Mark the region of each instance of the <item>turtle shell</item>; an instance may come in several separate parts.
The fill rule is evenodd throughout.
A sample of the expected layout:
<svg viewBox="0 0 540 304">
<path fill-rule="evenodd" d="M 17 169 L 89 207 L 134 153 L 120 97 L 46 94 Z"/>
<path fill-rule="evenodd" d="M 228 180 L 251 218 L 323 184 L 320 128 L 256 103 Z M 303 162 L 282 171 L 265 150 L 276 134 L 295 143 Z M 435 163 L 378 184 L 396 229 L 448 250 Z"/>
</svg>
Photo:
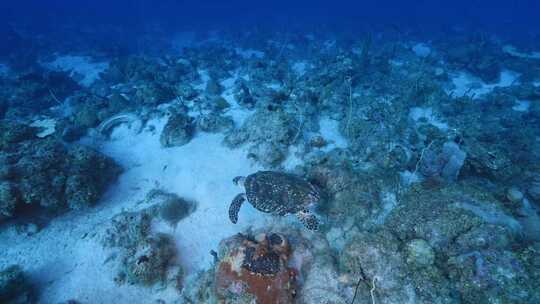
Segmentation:
<svg viewBox="0 0 540 304">
<path fill-rule="evenodd" d="M 318 190 L 312 184 L 300 177 L 292 174 L 270 171 L 260 171 L 246 177 L 244 184 L 245 187 L 247 200 L 257 209 L 263 212 L 272 213 L 283 215 L 290 213 L 295 213 L 302 210 L 309 204 L 318 201 L 320 197 Z"/>
</svg>

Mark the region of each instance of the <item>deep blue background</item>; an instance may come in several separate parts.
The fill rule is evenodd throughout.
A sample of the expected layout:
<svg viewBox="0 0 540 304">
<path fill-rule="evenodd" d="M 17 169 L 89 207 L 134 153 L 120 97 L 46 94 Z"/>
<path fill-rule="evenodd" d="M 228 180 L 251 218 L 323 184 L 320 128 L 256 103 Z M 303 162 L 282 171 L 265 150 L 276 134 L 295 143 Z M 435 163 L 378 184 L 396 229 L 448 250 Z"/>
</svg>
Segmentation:
<svg viewBox="0 0 540 304">
<path fill-rule="evenodd" d="M 74 0 L 3 0 L 0 5 L 2 20 L 32 22 L 46 26 L 50 23 L 75 20 L 88 23 L 99 22 L 126 24 L 158 19 L 166 23 L 178 25 L 191 25 L 196 23 L 209 25 L 230 24 L 252 24 L 258 22 L 295 20 L 309 22 L 313 24 L 321 21 L 342 22 L 371 22 L 405 24 L 414 23 L 437 24 L 466 23 L 481 26 L 539 27 L 538 15 L 540 11 L 540 0 L 527 0 L 487 1 L 483 0 L 453 1 L 434 0 L 392 1 L 388 0 L 372 1 L 321 1 L 317 0 L 305 1 L 283 0 L 265 1 L 251 1 L 229 0 L 216 1 L 156 0 L 151 1 L 139 0 L 126 1 Z"/>
<path fill-rule="evenodd" d="M 434 32 L 459 26 L 470 31 L 490 31 L 530 44 L 539 44 L 540 21 L 538 17 L 540 10 L 540 0 L 515 0 L 499 1 L 473 0 L 463 1 L 424 0 L 402 1 L 391 0 L 367 1 L 322 1 L 318 0 L 304 1 L 283 0 L 265 1 L 224 0 L 218 1 L 156 0 L 152 1 L 140 0 L 123 1 L 83 0 L 1 0 L 0 5 L 0 36 L 5 35 L 15 25 L 35 33 L 64 35 L 57 33 L 69 27 L 75 30 L 98 28 L 103 25 L 112 25 L 137 35 L 157 26 L 172 32 L 184 29 L 238 27 L 252 27 L 256 25 L 273 25 L 281 29 L 298 27 L 317 28 L 323 25 L 329 25 L 336 29 L 374 29 L 390 26 L 427 32 Z M 10 42 L 5 39 L 0 39 L 0 49 Z M 84 38 L 85 33 L 81 31 L 80 36 Z"/>
</svg>

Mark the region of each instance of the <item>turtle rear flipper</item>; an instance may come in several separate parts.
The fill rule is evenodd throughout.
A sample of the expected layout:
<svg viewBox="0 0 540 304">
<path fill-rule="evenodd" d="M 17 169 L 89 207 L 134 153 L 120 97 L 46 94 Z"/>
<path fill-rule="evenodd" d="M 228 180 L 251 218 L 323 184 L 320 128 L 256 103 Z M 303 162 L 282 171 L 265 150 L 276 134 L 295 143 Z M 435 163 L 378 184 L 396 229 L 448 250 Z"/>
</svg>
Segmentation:
<svg viewBox="0 0 540 304">
<path fill-rule="evenodd" d="M 302 210 L 304 211 L 301 211 L 296 214 L 298 218 L 303 224 L 307 229 L 316 231 L 318 228 L 319 224 L 317 219 L 315 215 L 306 210 Z"/>
<path fill-rule="evenodd" d="M 241 193 L 241 194 L 236 195 L 231 204 L 229 208 L 229 217 L 232 223 L 236 224 L 238 220 L 238 214 L 240 209 L 242 205 L 245 200 L 245 194 Z"/>
</svg>

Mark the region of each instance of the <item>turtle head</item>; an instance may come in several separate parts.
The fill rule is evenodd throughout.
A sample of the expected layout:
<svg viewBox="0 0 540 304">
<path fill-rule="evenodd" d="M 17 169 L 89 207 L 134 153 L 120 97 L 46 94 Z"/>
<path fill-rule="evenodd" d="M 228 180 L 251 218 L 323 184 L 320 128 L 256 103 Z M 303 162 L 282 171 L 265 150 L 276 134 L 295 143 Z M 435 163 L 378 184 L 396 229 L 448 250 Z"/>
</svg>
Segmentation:
<svg viewBox="0 0 540 304">
<path fill-rule="evenodd" d="M 233 179 L 233 183 L 238 186 L 244 186 L 245 179 L 246 178 L 242 176 L 238 176 L 234 178 Z"/>
<path fill-rule="evenodd" d="M 318 230 L 319 224 L 319 222 L 317 218 L 314 214 L 307 210 L 302 210 L 297 213 L 298 218 L 303 224 L 307 229 L 314 231 Z"/>
</svg>

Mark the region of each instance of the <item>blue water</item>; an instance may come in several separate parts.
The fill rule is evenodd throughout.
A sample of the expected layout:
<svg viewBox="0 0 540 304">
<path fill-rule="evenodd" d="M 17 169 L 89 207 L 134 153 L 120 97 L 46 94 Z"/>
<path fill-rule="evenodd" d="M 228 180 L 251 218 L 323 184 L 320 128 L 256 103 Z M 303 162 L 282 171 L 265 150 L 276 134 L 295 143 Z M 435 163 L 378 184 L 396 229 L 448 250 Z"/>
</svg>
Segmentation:
<svg viewBox="0 0 540 304">
<path fill-rule="evenodd" d="M 149 1 L 65 1 L 55 0 L 49 1 L 4 1 L 0 4 L 3 32 L 8 24 L 18 24 L 34 29 L 38 33 L 56 33 L 68 24 L 73 27 L 83 26 L 112 25 L 117 26 L 131 33 L 134 40 L 147 28 L 156 25 L 172 32 L 184 28 L 199 28 L 218 27 L 249 28 L 254 26 L 267 25 L 278 27 L 302 26 L 312 28 L 323 26 L 334 26 L 340 30 L 371 29 L 392 26 L 414 29 L 423 32 L 436 32 L 452 26 L 462 26 L 470 30 L 494 31 L 525 43 L 533 43 L 532 38 L 537 37 L 539 25 L 536 12 L 540 9 L 540 3 L 534 0 L 510 1 L 445 1 L 441 0 L 431 1 L 332 1 L 273 1 L 264 3 L 251 1 L 180 1 L 166 0 L 156 3 Z M 82 38 L 92 39 L 81 32 Z"/>
</svg>

